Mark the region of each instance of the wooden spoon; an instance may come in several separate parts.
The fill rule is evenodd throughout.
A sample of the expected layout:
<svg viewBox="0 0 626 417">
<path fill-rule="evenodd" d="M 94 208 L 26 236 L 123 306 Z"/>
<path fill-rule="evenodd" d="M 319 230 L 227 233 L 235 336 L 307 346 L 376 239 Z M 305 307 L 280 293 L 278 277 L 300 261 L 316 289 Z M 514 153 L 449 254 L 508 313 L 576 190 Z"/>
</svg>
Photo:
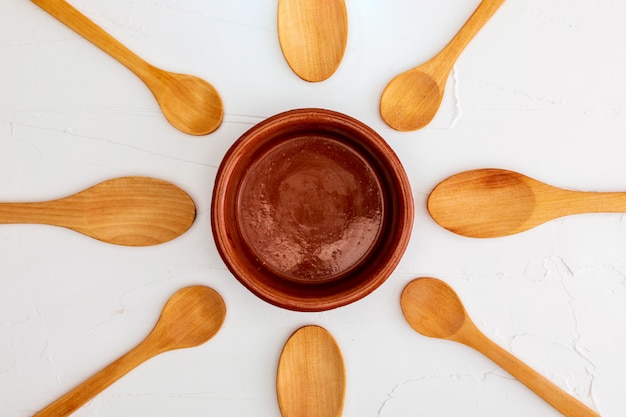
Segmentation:
<svg viewBox="0 0 626 417">
<path fill-rule="evenodd" d="M 306 326 L 297 330 L 289 339 L 284 347 L 279 361 L 277 375 L 277 393 L 280 410 L 283 417 L 338 417 L 342 415 L 346 385 L 345 367 L 340 349 L 331 334 L 323 328 L 318 326 Z"/>
<path fill-rule="evenodd" d="M 504 2 L 504 0 L 483 0 L 470 18 L 449 43 L 434 57 L 425 63 L 401 74 L 392 79 L 383 91 L 380 102 L 380 113 L 385 122 L 391 127 L 400 131 L 408 131 L 420 129 L 428 124 L 434 118 L 442 101 L 447 80 L 454 65 L 461 53 L 473 38 Z"/>
<path fill-rule="evenodd" d="M 154 245 L 169 241 L 183 234 L 194 222 L 196 211 L 194 202 L 182 189 L 168 182 L 156 179 L 143 177 L 123 177 L 105 181 L 73 195 L 52 201 L 24 203 L 0 203 L 0 224 L 20 224 L 29 223 L 54 225 L 68 228 L 83 234 L 108 243 L 130 246 L 143 246 Z"/>
<path fill-rule="evenodd" d="M 479 169 L 463 172 L 449 177 L 436 186 L 428 198 L 428 210 L 435 221 L 443 227 L 453 232 L 464 236 L 486 238 L 503 236 L 522 232 L 548 221 L 562 216 L 585 213 L 612 212 L 626 212 L 626 193 L 610 192 L 584 192 L 559 189 L 515 172 L 499 169 Z"/>
<path fill-rule="evenodd" d="M 138 345 L 115 361 L 36 414 L 34 417 L 61 417 L 68 416 L 120 378 L 147 360 L 161 353 L 172 350 L 197 346 L 204 343 L 210 339 L 217 333 L 224 321 L 226 310 L 223 300 L 217 292 L 210 288 L 202 286 L 191 286 L 178 291 L 167 301 L 155 326 L 148 336 Z"/>
<path fill-rule="evenodd" d="M 124 65 L 139 77 L 152 92 L 160 106 L 165 117 L 173 126 L 185 133 L 193 135 L 203 135 L 211 133 L 220 126 L 223 116 L 223 106 L 219 94 L 211 84 L 195 76 L 173 73 L 155 67 L 142 59 L 131 51 L 64 0 L 31 0 L 67 26 L 94 44 Z"/>
<path fill-rule="evenodd" d="M 419 278 L 409 283 L 405 288 L 401 296 L 401 305 L 405 318 L 414 330 L 426 336 L 451 340 L 464 344 L 482 353 L 504 369 L 537 394 L 565 416 L 572 417 L 599 417 L 599 415 L 522 362 L 486 337 L 475 325 L 471 320 L 458 296 L 451 287 L 442 281 L 432 278 Z"/>
<path fill-rule="evenodd" d="M 337 69 L 343 57 L 346 48 L 348 32 L 348 25 L 347 12 L 344 0 L 278 0 L 278 33 L 280 45 L 284 56 L 292 70 L 301 78 L 307 81 L 316 82 L 329 78 Z"/>
</svg>

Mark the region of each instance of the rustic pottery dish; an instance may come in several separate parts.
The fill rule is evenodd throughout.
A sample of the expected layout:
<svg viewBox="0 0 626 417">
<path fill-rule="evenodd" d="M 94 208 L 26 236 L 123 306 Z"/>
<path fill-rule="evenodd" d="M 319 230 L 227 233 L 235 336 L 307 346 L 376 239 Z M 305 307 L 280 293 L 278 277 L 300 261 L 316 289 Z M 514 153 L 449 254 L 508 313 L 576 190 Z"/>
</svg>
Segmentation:
<svg viewBox="0 0 626 417">
<path fill-rule="evenodd" d="M 212 228 L 217 247 L 228 268 L 241 283 L 260 298 L 279 307 L 300 311 L 321 311 L 336 308 L 358 300 L 372 292 L 389 277 L 403 254 L 410 236 L 413 220 L 413 202 L 409 183 L 400 161 L 384 140 L 368 126 L 344 114 L 322 109 L 298 109 L 276 115 L 258 124 L 242 135 L 227 152 L 218 171 L 212 199 Z"/>
</svg>

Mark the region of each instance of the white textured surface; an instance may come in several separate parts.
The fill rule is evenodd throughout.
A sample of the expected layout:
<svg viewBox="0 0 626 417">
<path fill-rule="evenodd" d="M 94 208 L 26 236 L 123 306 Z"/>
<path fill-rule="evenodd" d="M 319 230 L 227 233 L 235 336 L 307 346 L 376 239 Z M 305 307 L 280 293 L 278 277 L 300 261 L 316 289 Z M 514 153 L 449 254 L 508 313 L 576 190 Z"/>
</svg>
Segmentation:
<svg viewBox="0 0 626 417">
<path fill-rule="evenodd" d="M 626 223 L 622 214 L 582 215 L 554 221 L 522 234 L 493 240 L 474 240 L 453 235 L 433 223 L 424 207 L 428 193 L 444 177 L 469 168 L 500 167 L 515 170 L 557 186 L 578 190 L 626 191 L 626 2 L 622 0 L 508 0 L 462 55 L 451 76 L 442 108 L 433 123 L 421 131 L 402 133 L 389 129 L 377 114 L 379 94 L 393 76 L 428 59 L 448 41 L 476 7 L 479 1 L 348 0 L 350 38 L 344 61 L 332 79 L 309 85 L 292 73 L 281 55 L 276 32 L 276 3 L 263 0 L 72 0 L 74 5 L 148 61 L 167 70 L 196 74 L 208 80 L 221 92 L 225 106 L 224 124 L 215 134 L 198 138 L 179 133 L 165 121 L 148 89 L 125 68 L 27 0 L 1 0 L 0 5 L 0 184 L 0 201 L 38 201 L 63 196 L 110 177 L 143 174 L 169 180 L 187 190 L 198 204 L 199 218 L 189 232 L 173 242 L 150 248 L 127 248 L 105 244 L 64 229 L 31 225 L 0 225 L 0 416 L 28 417 L 137 344 L 152 327 L 165 300 L 182 286 L 199 283 L 218 289 L 227 303 L 228 315 L 222 331 L 210 342 L 197 348 L 163 354 L 140 366 L 74 414 L 83 417 L 144 416 L 279 417 L 275 391 L 275 371 L 280 351 L 288 336 L 303 324 L 321 324 L 333 334 L 343 351 L 348 372 L 348 388 L 344 415 L 364 417 L 441 416 L 555 416 L 560 414 L 483 356 L 463 346 L 418 335 L 402 320 L 398 295 L 410 280 L 421 275 L 441 278 L 455 287 L 477 325 L 491 338 L 605 417 L 623 416 L 626 409 Z M 230 144 L 252 125 L 282 110 L 316 106 L 344 112 L 372 126 L 391 144 L 403 162 L 413 186 L 417 214 L 412 241 L 395 274 L 374 294 L 352 305 L 324 313 L 296 313 L 275 308 L 255 298 L 231 276 L 218 255 L 211 236 L 209 214 L 211 189 L 219 162 Z"/>
</svg>

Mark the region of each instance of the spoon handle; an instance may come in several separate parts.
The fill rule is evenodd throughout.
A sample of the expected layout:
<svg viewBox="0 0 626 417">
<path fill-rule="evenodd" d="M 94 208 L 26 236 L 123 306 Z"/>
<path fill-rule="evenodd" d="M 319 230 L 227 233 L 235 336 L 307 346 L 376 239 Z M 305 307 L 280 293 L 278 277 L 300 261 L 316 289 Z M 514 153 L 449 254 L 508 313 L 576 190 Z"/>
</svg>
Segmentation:
<svg viewBox="0 0 626 417">
<path fill-rule="evenodd" d="M 553 383 L 492 341 L 474 327 L 471 336 L 459 341 L 479 351 L 489 358 L 541 397 L 547 402 L 564 415 L 568 417 L 600 417 L 597 413 L 592 410 L 575 398 L 564 391 Z"/>
<path fill-rule="evenodd" d="M 77 202 L 70 203 L 63 200 L 56 200 L 47 202 L 9 203 L 0 203 L 0 224 L 42 224 L 66 227 L 75 230 L 81 230 L 86 228 L 83 206 Z"/>
<path fill-rule="evenodd" d="M 431 61 L 440 63 L 451 68 L 454 64 L 464 49 L 495 13 L 504 2 L 506 0 L 483 0 L 471 16 L 448 44 L 438 53 L 438 58 Z"/>
<path fill-rule="evenodd" d="M 134 53 L 75 8 L 64 0 L 30 0 L 57 19 L 124 65 L 144 81 L 146 73 L 154 72 L 157 69 L 151 65 Z"/>
<path fill-rule="evenodd" d="M 552 199 L 546 198 L 547 202 L 541 202 L 548 207 L 552 206 L 554 210 L 561 210 L 561 215 L 590 213 L 626 213 L 626 192 L 588 192 L 564 190 L 559 190 Z"/>
<path fill-rule="evenodd" d="M 37 413 L 32 417 L 64 417 L 71 414 L 108 387 L 142 363 L 151 357 L 161 352 L 159 351 L 153 352 L 145 348 L 146 345 L 143 342 L 106 367 L 80 384 L 52 403 Z"/>
</svg>

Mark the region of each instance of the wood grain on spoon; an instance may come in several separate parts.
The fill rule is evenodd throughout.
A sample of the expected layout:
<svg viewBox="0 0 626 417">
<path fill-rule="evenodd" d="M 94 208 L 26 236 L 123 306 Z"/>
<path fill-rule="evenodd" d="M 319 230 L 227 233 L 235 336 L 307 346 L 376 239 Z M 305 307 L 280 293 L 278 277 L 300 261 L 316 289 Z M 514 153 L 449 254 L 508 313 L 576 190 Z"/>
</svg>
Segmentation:
<svg viewBox="0 0 626 417">
<path fill-rule="evenodd" d="M 564 391 L 514 356 L 486 337 L 475 325 L 467 313 L 461 301 L 453 289 L 444 282 L 434 278 L 419 278 L 409 283 L 405 288 L 401 296 L 401 305 L 404 316 L 413 329 L 426 336 L 451 340 L 464 344 L 480 352 L 495 362 L 542 398 L 560 412 L 568 417 L 599 417 L 599 415 L 584 404 Z"/>
<path fill-rule="evenodd" d="M 616 192 L 583 192 L 560 189 L 513 171 L 498 169 L 477 169 L 456 174 L 444 180 L 435 187 L 428 198 L 428 210 L 434 220 L 443 227 L 455 233 L 468 237 L 487 238 L 505 236 L 525 231 L 553 219 L 568 215 L 587 213 L 610 212 L 626 212 L 626 193 Z"/>
<path fill-rule="evenodd" d="M 39 412 L 33 417 L 63 417 L 68 416 L 120 378 L 147 360 L 161 353 L 172 350 L 197 346 L 204 343 L 213 337 L 220 329 L 224 321 L 226 310 L 223 300 L 217 292 L 210 288 L 202 286 L 191 286 L 180 290 L 167 301 L 155 326 L 148 336 L 139 344 L 127 353 Z"/>
<path fill-rule="evenodd" d="M 200 78 L 192 75 L 172 73 L 158 68 L 150 64 L 138 56 L 64 0 L 31 0 L 60 21 L 127 67 L 141 79 L 151 91 L 155 97 L 166 119 L 175 127 L 183 132 L 193 135 L 205 135 L 211 133 L 220 126 L 223 116 L 223 107 L 220 95 L 212 85 Z"/>
<path fill-rule="evenodd" d="M 474 37 L 504 2 L 504 0 L 483 0 L 470 18 L 444 49 L 426 63 L 405 72 L 397 76 L 388 83 L 382 94 L 380 102 L 380 113 L 385 122 L 391 127 L 400 131 L 408 131 L 420 129 L 429 124 L 438 111 L 444 94 L 445 87 L 451 71 L 460 54 Z"/>
<path fill-rule="evenodd" d="M 143 177 L 122 177 L 105 181 L 73 195 L 52 201 L 23 203 L 0 203 L 0 224 L 44 224 L 64 227 L 108 243 L 130 246 L 144 246 L 160 244 L 172 240 L 187 231 L 194 221 L 196 213 L 195 204 L 187 193 L 173 184 L 158 179 Z"/>
<path fill-rule="evenodd" d="M 340 417 L 343 409 L 346 385 L 345 367 L 339 346 L 329 332 L 320 326 L 306 326 L 297 330 L 288 340 L 284 347 L 280 357 L 277 373 L 277 394 L 282 417 Z"/>
<path fill-rule="evenodd" d="M 348 25 L 347 12 L 344 0 L 278 0 L 278 32 L 281 49 L 288 64 L 297 75 L 306 81 L 317 82 L 327 79 L 334 73 L 340 64 L 345 52 L 348 33 Z"/>
</svg>

